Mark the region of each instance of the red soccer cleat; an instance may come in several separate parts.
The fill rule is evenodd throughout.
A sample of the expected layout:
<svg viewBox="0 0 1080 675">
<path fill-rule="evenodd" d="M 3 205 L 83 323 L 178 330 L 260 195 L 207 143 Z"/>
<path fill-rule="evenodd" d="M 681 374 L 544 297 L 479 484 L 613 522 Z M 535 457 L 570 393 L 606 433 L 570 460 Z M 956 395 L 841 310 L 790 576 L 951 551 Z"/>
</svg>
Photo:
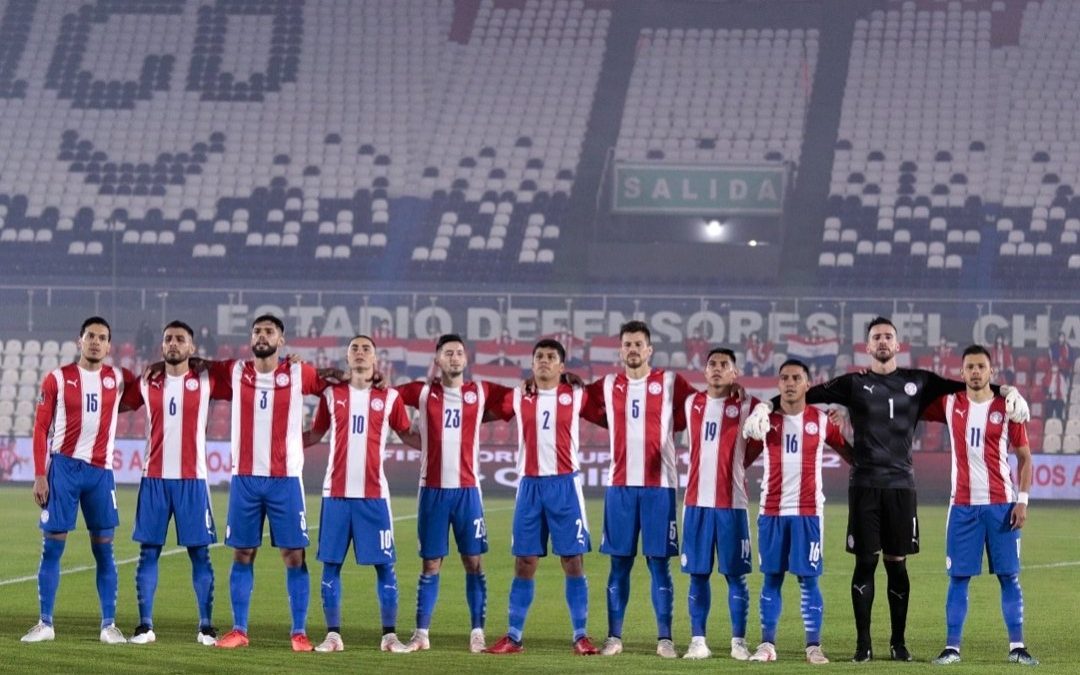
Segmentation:
<svg viewBox="0 0 1080 675">
<path fill-rule="evenodd" d="M 291 644 L 293 652 L 310 652 L 314 651 L 314 647 L 306 634 L 294 634 L 291 638 Z"/>
<path fill-rule="evenodd" d="M 484 650 L 484 653 L 495 654 L 515 654 L 524 652 L 523 644 L 513 641 L 507 634 L 501 638 L 492 646 Z"/>
<path fill-rule="evenodd" d="M 573 654 L 581 656 L 596 655 L 600 652 L 591 642 L 587 636 L 583 636 L 574 643 L 573 648 Z"/>
<path fill-rule="evenodd" d="M 242 647 L 246 647 L 250 644 L 246 631 L 235 629 L 230 631 L 217 640 L 215 644 L 217 648 L 224 648 L 229 649 Z"/>
</svg>

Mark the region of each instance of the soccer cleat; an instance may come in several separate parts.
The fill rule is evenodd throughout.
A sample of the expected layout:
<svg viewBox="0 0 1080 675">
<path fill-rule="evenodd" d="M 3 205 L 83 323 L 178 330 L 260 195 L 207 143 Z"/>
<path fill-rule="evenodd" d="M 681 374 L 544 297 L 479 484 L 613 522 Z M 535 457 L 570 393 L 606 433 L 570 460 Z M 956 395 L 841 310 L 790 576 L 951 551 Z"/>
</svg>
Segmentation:
<svg viewBox="0 0 1080 675">
<path fill-rule="evenodd" d="M 763 642 L 758 646 L 753 654 L 749 657 L 749 661 L 760 662 L 771 662 L 777 660 L 777 655 L 775 647 L 773 643 Z"/>
<path fill-rule="evenodd" d="M 331 652 L 337 652 L 344 651 L 344 645 L 340 633 L 333 631 L 329 631 L 323 641 L 323 642 L 314 648 L 314 651 L 322 653 Z"/>
<path fill-rule="evenodd" d="M 940 655 L 931 662 L 935 665 L 948 665 L 961 662 L 961 656 L 959 651 L 953 648 L 947 648 L 942 651 Z"/>
<path fill-rule="evenodd" d="M 741 661 L 748 661 L 751 655 L 744 638 L 733 638 L 731 640 L 731 649 L 730 654 L 731 658 Z"/>
<path fill-rule="evenodd" d="M 291 647 L 294 652 L 309 652 L 314 651 L 314 647 L 306 634 L 302 633 L 291 635 Z"/>
<path fill-rule="evenodd" d="M 196 643 L 206 646 L 215 646 L 217 639 L 217 630 L 212 626 L 205 626 L 200 628 L 196 638 Z"/>
<path fill-rule="evenodd" d="M 868 645 L 864 646 L 858 645 L 854 654 L 851 660 L 855 663 L 863 663 L 871 661 L 873 659 L 871 647 Z"/>
<path fill-rule="evenodd" d="M 686 652 L 683 656 L 684 659 L 706 659 L 711 657 L 712 653 L 706 643 L 704 636 L 693 636 Z"/>
<path fill-rule="evenodd" d="M 1015 663 L 1026 666 L 1035 666 L 1039 665 L 1039 661 L 1032 656 L 1026 649 L 1025 647 L 1019 647 L 1011 650 L 1008 657 L 1008 661 L 1011 663 Z"/>
<path fill-rule="evenodd" d="M 139 624 L 135 629 L 133 634 L 129 641 L 131 644 L 149 644 L 156 641 L 156 636 L 152 628 L 145 624 Z"/>
<path fill-rule="evenodd" d="M 605 640 L 598 653 L 603 656 L 612 656 L 620 654 L 623 650 L 623 646 L 621 638 L 610 636 L 605 639 Z"/>
<path fill-rule="evenodd" d="M 119 628 L 114 624 L 110 624 L 101 629 L 99 638 L 101 642 L 107 644 L 123 644 L 127 642 Z"/>
<path fill-rule="evenodd" d="M 807 663 L 818 665 L 828 664 L 829 660 L 825 655 L 820 645 L 812 645 L 807 647 L 805 651 Z"/>
<path fill-rule="evenodd" d="M 494 654 L 502 654 L 500 655 L 522 653 L 524 649 L 521 643 L 515 641 L 508 635 L 503 635 L 492 647 L 483 649 L 483 653 Z"/>
<path fill-rule="evenodd" d="M 238 629 L 233 629 L 220 638 L 216 642 L 216 647 L 229 649 L 233 648 L 246 647 L 249 645 L 249 638 L 245 631 Z"/>
<path fill-rule="evenodd" d="M 576 655 L 587 656 L 599 654 L 599 650 L 595 647 L 591 641 L 586 635 L 576 640 L 573 646 L 573 653 Z"/>
<path fill-rule="evenodd" d="M 469 646 L 470 653 L 483 653 L 486 649 L 486 637 L 482 628 L 473 628 L 470 633 Z"/>
<path fill-rule="evenodd" d="M 25 643 L 34 643 L 46 641 L 53 641 L 55 638 L 54 626 L 39 622 L 28 631 L 20 640 Z"/>
<path fill-rule="evenodd" d="M 906 645 L 901 644 L 899 645 L 890 645 L 890 655 L 892 660 L 895 661 L 911 662 L 913 658 Z"/>
<path fill-rule="evenodd" d="M 667 638 L 658 640 L 656 650 L 656 654 L 662 658 L 673 659 L 678 657 L 673 641 Z"/>
<path fill-rule="evenodd" d="M 395 653 L 407 653 L 409 650 L 407 646 L 400 641 L 394 632 L 383 634 L 380 644 L 380 651 Z"/>
<path fill-rule="evenodd" d="M 430 649 L 430 643 L 428 631 L 423 629 L 417 629 L 412 636 L 406 645 L 407 651 L 412 652 L 428 650 Z"/>
</svg>

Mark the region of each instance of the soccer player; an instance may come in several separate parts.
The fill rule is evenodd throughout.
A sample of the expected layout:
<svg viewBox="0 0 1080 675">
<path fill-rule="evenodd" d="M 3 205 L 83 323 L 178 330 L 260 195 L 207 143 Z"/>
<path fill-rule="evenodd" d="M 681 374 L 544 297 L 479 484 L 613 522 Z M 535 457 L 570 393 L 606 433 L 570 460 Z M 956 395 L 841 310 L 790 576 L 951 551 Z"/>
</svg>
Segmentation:
<svg viewBox="0 0 1080 675">
<path fill-rule="evenodd" d="M 324 389 L 310 431 L 305 434 L 305 445 L 315 444 L 330 430 L 330 453 L 323 488 L 318 557 L 323 563 L 321 588 L 324 613 L 328 631 L 326 639 L 314 649 L 319 652 L 344 651 L 341 633 L 341 571 L 351 540 L 357 564 L 375 567 L 382 631 L 380 650 L 401 653 L 408 650 L 397 638 L 398 587 L 394 565 L 396 558 L 388 485 L 383 466 L 383 456 L 391 429 L 407 443 L 419 448 L 419 434 L 410 433 L 411 421 L 397 391 L 371 387 L 377 363 L 375 342 L 369 337 L 361 335 L 350 340 L 346 352 L 351 379 Z"/>
<path fill-rule="evenodd" d="M 280 549 L 286 570 L 286 585 L 292 619 L 291 644 L 293 651 L 313 651 L 305 626 L 310 592 L 305 550 L 309 542 L 304 495 L 301 481 L 303 465 L 303 395 L 319 395 L 326 386 L 311 365 L 278 359 L 285 342 L 284 325 L 280 318 L 268 314 L 257 317 L 252 324 L 250 344 L 254 360 L 213 362 L 211 375 L 227 385 L 231 394 L 231 426 L 232 476 L 227 519 L 226 544 L 234 549 L 234 560 L 230 576 L 230 592 L 233 614 L 233 629 L 216 641 L 219 648 L 234 648 L 248 646 L 248 616 L 254 580 L 253 564 L 262 541 L 264 519 L 269 519 L 272 545 Z"/>
<path fill-rule="evenodd" d="M 32 493 L 41 510 L 39 526 L 43 533 L 43 547 L 38 576 L 40 619 L 21 639 L 28 643 L 54 640 L 53 610 L 60 579 L 60 562 L 66 543 L 67 533 L 74 529 L 80 506 L 90 536 L 92 552 L 96 562 L 96 579 L 102 619 L 99 639 L 106 644 L 126 643 L 125 637 L 115 624 L 117 589 L 117 572 L 113 549 L 114 529 L 119 523 L 112 469 L 117 413 L 129 406 L 122 399 L 137 387 L 137 380 L 129 371 L 103 363 L 111 350 L 111 328 L 105 319 L 96 316 L 85 319 L 80 329 L 78 361 L 51 371 L 43 380 L 35 418 L 33 445 L 35 476 Z"/>
<path fill-rule="evenodd" d="M 140 554 L 135 576 L 140 622 L 129 642 L 146 645 L 157 640 L 153 628 L 153 605 L 158 582 L 158 564 L 171 518 L 175 520 L 178 544 L 187 548 L 192 565 L 192 578 L 199 614 L 198 644 L 214 646 L 217 636 L 212 621 L 214 578 L 208 547 L 217 541 L 207 482 L 206 447 L 206 427 L 211 399 L 229 398 L 228 386 L 212 379 L 207 371 L 196 372 L 188 363 L 197 350 L 192 327 L 177 319 L 163 328 L 161 348 L 165 371 L 152 373 L 140 380 L 135 407 L 145 404 L 149 432 L 138 498 L 133 539 L 140 542 Z"/>
<path fill-rule="evenodd" d="M 492 394 L 506 389 L 492 383 L 464 380 L 467 358 L 464 340 L 456 334 L 445 334 L 436 341 L 434 365 L 441 376 L 433 383 L 417 381 L 396 388 L 404 404 L 419 411 L 419 428 L 422 443 L 418 513 L 419 553 L 423 561 L 417 589 L 416 629 L 407 646 L 411 652 L 430 649 L 429 631 L 439 591 L 440 572 L 443 560 L 449 552 L 449 531 L 452 527 L 466 575 L 466 597 L 471 619 L 469 651 L 478 654 L 486 648 L 484 630 L 487 591 L 481 558 L 488 548 L 483 507 L 478 475 L 479 432 L 485 413 L 493 411 Z"/>
<path fill-rule="evenodd" d="M 806 395 L 810 385 L 810 369 L 801 361 L 789 358 L 779 369 L 780 409 L 770 414 L 770 429 L 764 444 L 752 441 L 747 450 L 747 464 L 764 454 L 764 470 L 761 482 L 760 512 L 758 520 L 759 564 L 764 577 L 760 598 L 762 641 L 750 657 L 750 661 L 773 661 L 777 659 L 776 634 L 782 607 L 782 587 L 785 571 L 796 575 L 801 589 L 801 608 L 804 627 L 806 660 L 813 665 L 829 663 L 821 647 L 821 631 L 824 603 L 818 580 L 823 571 L 823 532 L 824 498 L 821 473 L 824 448 L 826 444 L 849 458 L 840 428 L 830 420 L 826 412 L 806 404 Z"/>
<path fill-rule="evenodd" d="M 987 550 L 990 572 L 997 575 L 1001 589 L 1001 607 L 1009 638 L 1009 662 L 1035 666 L 1039 662 L 1026 650 L 1023 634 L 1023 599 L 1019 580 L 1020 562 L 1020 531 L 1027 519 L 1028 492 L 1032 481 L 1033 464 L 1025 425 L 1010 422 L 1005 413 L 1005 400 L 988 388 L 993 372 L 989 350 L 979 345 L 971 345 L 963 352 L 962 375 L 967 390 L 940 398 L 924 411 L 924 419 L 945 423 L 948 427 L 952 456 L 952 487 L 946 537 L 946 569 L 950 579 L 946 605 L 947 636 L 945 648 L 933 663 L 943 665 L 961 662 L 960 649 L 963 626 L 968 607 L 968 587 L 971 577 L 981 574 L 982 551 Z M 1010 446 L 1018 457 L 1019 493 L 1014 491 L 1007 456 Z"/>
<path fill-rule="evenodd" d="M 639 534 L 651 577 L 651 593 L 658 634 L 657 655 L 666 658 L 677 657 L 672 638 L 673 588 L 668 559 L 678 554 L 675 494 L 677 483 L 676 457 L 673 434 L 676 414 L 695 390 L 679 375 L 650 367 L 649 362 L 653 350 L 648 326 L 643 321 L 630 321 L 620 326 L 620 359 L 624 367 L 624 373 L 608 375 L 589 385 L 586 419 L 609 428 L 611 455 L 607 488 L 605 492 L 603 535 L 600 551 L 610 556 L 611 566 L 607 587 L 608 617 L 608 636 L 600 650 L 601 655 L 616 655 L 623 651 L 621 635 L 630 589 L 630 575 L 635 559 Z"/>
<path fill-rule="evenodd" d="M 887 318 L 877 317 L 868 324 L 866 349 L 871 358 L 870 372 L 850 373 L 809 389 L 807 403 L 840 404 L 849 408 L 854 436 L 848 505 L 847 551 L 855 555 L 851 594 L 856 623 L 857 645 L 852 661 L 863 662 L 873 659 L 870 628 L 874 591 L 874 577 L 880 553 L 884 556 L 892 630 L 890 652 L 892 660 L 909 661 L 913 659 L 906 645 L 905 631 L 910 588 L 905 556 L 919 552 L 919 535 L 911 453 L 914 431 L 925 408 L 942 396 L 962 390 L 964 383 L 945 379 L 927 370 L 899 368 L 896 357 L 900 349 L 895 326 Z M 769 430 L 768 414 L 779 401 L 775 397 L 771 403 L 757 405 L 744 426 L 744 434 L 762 441 Z M 1029 414 L 1026 401 L 1011 387 L 1005 393 L 1010 419 L 1025 422 Z"/>
<path fill-rule="evenodd" d="M 750 657 L 745 638 L 749 599 L 746 575 L 751 571 L 750 544 L 745 477 L 746 442 L 739 432 L 741 425 L 758 400 L 738 395 L 734 388 L 738 375 L 735 352 L 725 348 L 714 348 L 706 354 L 704 370 L 708 389 L 688 397 L 683 410 L 689 433 L 689 476 L 684 498 L 682 571 L 690 575 L 688 600 L 692 637 L 684 659 L 708 659 L 712 653 L 706 642 L 706 628 L 711 605 L 710 577 L 715 557 L 718 571 L 727 579 L 729 609 L 732 633 L 730 654 L 733 659 L 745 661 Z"/>
<path fill-rule="evenodd" d="M 570 614 L 573 633 L 573 653 L 580 655 L 592 655 L 598 653 L 586 633 L 588 610 L 588 586 L 584 571 L 583 554 L 592 550 L 581 485 L 579 457 L 579 420 L 586 397 L 583 389 L 561 382 L 566 356 L 564 346 L 555 339 L 542 339 L 534 345 L 532 366 L 534 387 L 529 393 L 519 387 L 502 393 L 498 416 L 506 420 L 516 417 L 518 430 L 517 474 L 520 478 L 514 512 L 512 544 L 515 566 L 509 597 L 509 628 L 507 634 L 485 652 L 496 654 L 510 654 L 523 652 L 522 639 L 526 618 L 535 593 L 534 577 L 541 557 L 546 556 L 549 533 L 553 552 L 560 556 L 565 578 L 565 596 Z"/>
</svg>

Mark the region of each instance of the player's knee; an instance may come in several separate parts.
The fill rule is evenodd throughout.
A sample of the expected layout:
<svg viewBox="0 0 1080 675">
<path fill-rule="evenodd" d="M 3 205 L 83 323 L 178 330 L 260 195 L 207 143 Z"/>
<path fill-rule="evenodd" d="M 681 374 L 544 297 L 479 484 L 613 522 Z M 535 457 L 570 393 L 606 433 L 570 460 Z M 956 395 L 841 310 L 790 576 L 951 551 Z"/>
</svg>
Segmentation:
<svg viewBox="0 0 1080 675">
<path fill-rule="evenodd" d="M 482 556 L 462 555 L 462 560 L 464 568 L 467 574 L 481 574 L 483 570 L 482 567 Z"/>
<path fill-rule="evenodd" d="M 538 565 L 538 557 L 534 556 L 519 556 L 515 558 L 515 567 L 514 571 L 517 578 L 526 579 L 533 579 Z"/>
<path fill-rule="evenodd" d="M 107 544 L 113 542 L 114 532 L 113 528 L 101 530 L 94 530 L 90 531 L 90 535 L 91 543 L 96 544 Z"/>
<path fill-rule="evenodd" d="M 872 578 L 876 570 L 878 562 L 878 555 L 876 554 L 860 554 L 856 556 L 854 574 L 857 579 L 868 577 Z"/>
<path fill-rule="evenodd" d="M 238 548 L 234 550 L 234 561 L 243 564 L 252 564 L 256 556 L 257 549 L 253 548 Z"/>
<path fill-rule="evenodd" d="M 437 575 L 440 572 L 442 563 L 442 558 L 435 558 L 433 559 L 424 559 L 422 562 L 422 573 L 427 576 Z"/>
<path fill-rule="evenodd" d="M 582 555 L 576 555 L 574 556 L 563 556 L 561 559 L 563 569 L 566 576 L 575 577 L 584 576 L 584 564 Z"/>
<path fill-rule="evenodd" d="M 889 555 L 885 554 L 887 555 L 883 555 L 883 559 L 887 562 L 902 562 L 906 560 L 906 556 L 899 556 Z"/>
<path fill-rule="evenodd" d="M 301 548 L 297 549 L 281 549 L 282 559 L 287 567 L 300 567 L 304 565 L 305 561 L 305 549 Z"/>
<path fill-rule="evenodd" d="M 62 541 L 66 541 L 67 536 L 67 532 L 46 532 L 42 535 L 44 539 L 50 539 Z"/>
</svg>

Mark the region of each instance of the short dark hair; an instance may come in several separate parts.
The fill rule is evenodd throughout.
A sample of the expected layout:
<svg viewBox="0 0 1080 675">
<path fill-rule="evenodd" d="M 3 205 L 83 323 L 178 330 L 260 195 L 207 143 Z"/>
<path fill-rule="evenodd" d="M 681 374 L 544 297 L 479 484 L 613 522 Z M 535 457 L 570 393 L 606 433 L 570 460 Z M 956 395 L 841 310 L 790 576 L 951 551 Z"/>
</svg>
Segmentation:
<svg viewBox="0 0 1080 675">
<path fill-rule="evenodd" d="M 557 340 L 552 338 L 544 338 L 535 343 L 532 353 L 534 356 L 539 349 L 554 349 L 559 355 L 561 362 L 565 363 L 566 359 L 566 354 L 564 346 Z"/>
<path fill-rule="evenodd" d="M 107 320 L 99 316 L 91 316 L 83 321 L 80 329 L 79 336 L 83 337 L 88 326 L 96 324 L 105 326 L 107 330 L 109 340 L 111 341 L 111 327 Z"/>
<path fill-rule="evenodd" d="M 180 320 L 173 320 L 164 326 L 162 333 L 170 328 L 181 329 L 188 333 L 189 337 L 190 338 L 194 339 L 194 332 L 190 325 Z"/>
<path fill-rule="evenodd" d="M 369 336 L 365 334 L 358 334 L 349 339 L 348 345 L 349 344 L 357 339 L 364 339 L 368 341 L 372 344 L 373 349 L 378 349 L 376 344 L 374 340 Z"/>
<path fill-rule="evenodd" d="M 981 355 L 986 356 L 988 360 L 992 363 L 993 359 L 989 351 L 983 346 L 979 344 L 972 344 L 965 348 L 962 354 L 962 360 L 970 355 Z"/>
<path fill-rule="evenodd" d="M 277 316 L 270 314 L 262 314 L 254 319 L 251 325 L 253 329 L 255 325 L 262 322 L 270 322 L 274 324 L 283 335 L 285 331 L 285 326 L 282 320 Z"/>
<path fill-rule="evenodd" d="M 888 325 L 893 329 L 894 333 L 898 333 L 896 327 L 891 320 L 882 316 L 876 316 L 868 325 L 866 331 L 867 336 L 869 336 L 871 330 L 875 327 L 881 325 Z"/>
<path fill-rule="evenodd" d="M 803 369 L 808 381 L 810 378 L 810 370 L 806 363 L 798 359 L 790 358 L 783 362 L 777 372 L 782 371 L 785 367 L 794 366 Z"/>
<path fill-rule="evenodd" d="M 713 355 L 725 355 L 730 359 L 733 365 L 737 365 L 737 360 L 735 352 L 729 348 L 717 347 L 710 350 L 706 358 L 706 363 Z"/>
<path fill-rule="evenodd" d="M 619 338 L 628 333 L 643 333 L 646 337 L 647 342 L 651 344 L 651 333 L 649 327 L 644 321 L 636 320 L 632 320 L 621 324 L 619 332 Z"/>
<path fill-rule="evenodd" d="M 447 334 L 444 334 L 439 337 L 436 343 L 435 350 L 436 353 L 440 352 L 445 345 L 452 342 L 457 342 L 465 346 L 465 341 L 461 336 L 455 333 L 451 333 Z"/>
</svg>

